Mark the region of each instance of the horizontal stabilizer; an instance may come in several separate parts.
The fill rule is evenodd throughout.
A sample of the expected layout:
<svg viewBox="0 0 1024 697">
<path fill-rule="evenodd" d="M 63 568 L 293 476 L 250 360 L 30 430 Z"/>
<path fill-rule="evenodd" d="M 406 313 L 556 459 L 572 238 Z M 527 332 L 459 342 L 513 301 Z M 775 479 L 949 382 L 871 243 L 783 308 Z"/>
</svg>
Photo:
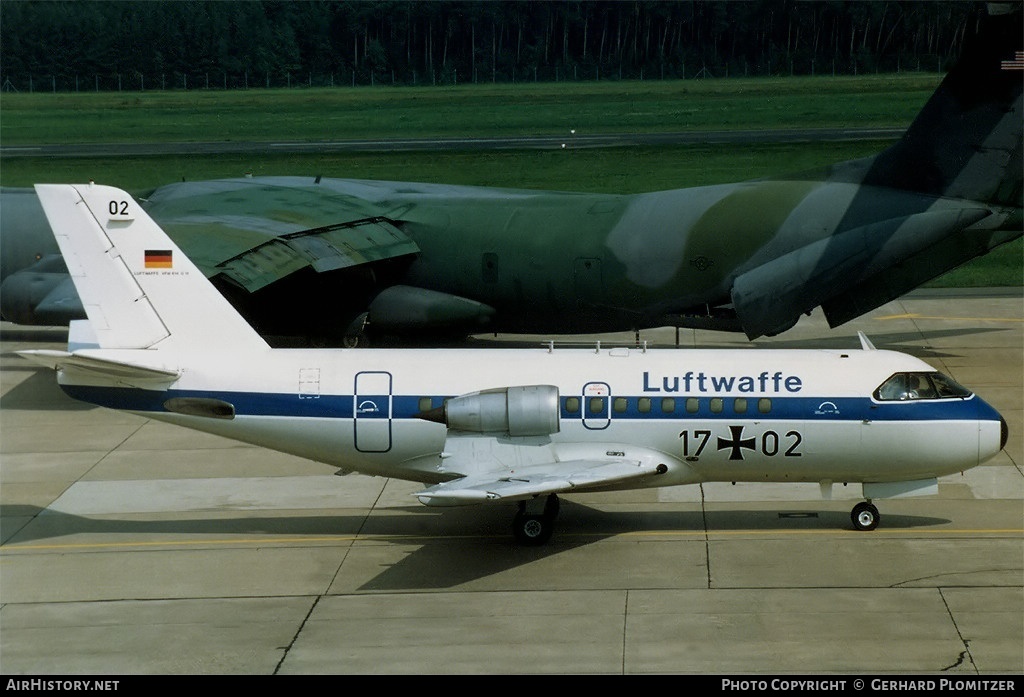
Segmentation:
<svg viewBox="0 0 1024 697">
<path fill-rule="evenodd" d="M 437 506 L 451 506 L 477 503 L 496 500 L 515 500 L 584 488 L 595 488 L 664 473 L 666 465 L 643 461 L 601 460 L 595 461 L 572 461 L 537 465 L 517 472 L 512 476 L 500 478 L 467 477 L 429 487 L 414 494 L 424 505 Z"/>
<path fill-rule="evenodd" d="M 126 381 L 133 384 L 138 381 L 165 383 L 170 385 L 180 377 L 179 371 L 127 362 L 117 361 L 85 355 L 81 353 L 71 353 L 64 351 L 39 349 L 18 351 L 19 355 L 38 364 L 60 371 L 82 372 L 94 377 L 102 377 L 117 381 Z"/>
<path fill-rule="evenodd" d="M 971 205 L 963 207 L 932 210 L 894 218 L 850 229 L 814 242 L 758 266 L 737 277 L 730 293 L 738 317 L 749 339 L 774 335 L 791 327 L 802 314 L 822 304 L 828 313 L 831 299 L 846 294 L 861 281 L 875 274 L 883 275 L 904 260 L 930 248 L 937 248 L 946 238 L 963 239 L 958 233 L 989 215 L 987 208 Z M 911 269 L 911 273 L 929 273 L 934 265 Z M 899 274 L 892 274 L 891 283 L 900 284 Z"/>
<path fill-rule="evenodd" d="M 899 261 L 892 266 L 855 283 L 836 285 L 843 290 L 820 304 L 830 327 L 836 327 L 887 303 L 978 256 L 984 255 L 1007 240 L 1019 237 L 1020 233 L 1006 233 L 981 230 L 974 230 L 967 234 L 952 235 L 921 251 Z"/>
</svg>

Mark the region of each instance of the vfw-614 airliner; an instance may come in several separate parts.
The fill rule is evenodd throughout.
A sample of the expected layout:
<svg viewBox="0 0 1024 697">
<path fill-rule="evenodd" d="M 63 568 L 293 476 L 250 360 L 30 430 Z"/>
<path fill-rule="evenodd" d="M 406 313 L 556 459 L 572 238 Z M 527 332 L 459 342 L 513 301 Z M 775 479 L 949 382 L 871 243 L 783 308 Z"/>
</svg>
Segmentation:
<svg viewBox="0 0 1024 697">
<path fill-rule="evenodd" d="M 61 389 L 74 398 L 305 457 L 343 469 L 422 483 L 415 496 L 429 507 L 517 501 L 513 533 L 524 544 L 543 544 L 552 534 L 560 493 L 679 485 L 703 482 L 820 482 L 825 495 L 832 482 L 862 483 L 864 499 L 850 513 L 854 529 L 874 530 L 880 518 L 872 498 L 936 493 L 938 477 L 974 467 L 997 454 L 1007 442 L 1007 424 L 988 403 L 915 357 L 874 348 L 863 336 L 861 350 L 529 349 L 271 349 L 128 194 L 115 188 L 91 185 L 38 185 L 36 189 L 90 319 L 72 326 L 68 351 L 28 350 L 20 354 L 57 370 Z"/>
</svg>

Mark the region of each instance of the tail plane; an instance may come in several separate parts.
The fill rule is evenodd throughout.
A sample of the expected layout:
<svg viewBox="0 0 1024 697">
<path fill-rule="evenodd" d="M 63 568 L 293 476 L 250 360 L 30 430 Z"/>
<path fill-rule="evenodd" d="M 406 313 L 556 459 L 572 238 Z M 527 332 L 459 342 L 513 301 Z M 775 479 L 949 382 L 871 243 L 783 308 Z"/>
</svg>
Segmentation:
<svg viewBox="0 0 1024 697">
<path fill-rule="evenodd" d="M 176 347 L 226 345 L 234 349 L 267 348 L 266 343 L 128 193 L 113 187 L 92 185 L 36 185 L 36 191 L 86 311 L 95 340 L 102 349 L 152 349 L 169 345 Z"/>
</svg>

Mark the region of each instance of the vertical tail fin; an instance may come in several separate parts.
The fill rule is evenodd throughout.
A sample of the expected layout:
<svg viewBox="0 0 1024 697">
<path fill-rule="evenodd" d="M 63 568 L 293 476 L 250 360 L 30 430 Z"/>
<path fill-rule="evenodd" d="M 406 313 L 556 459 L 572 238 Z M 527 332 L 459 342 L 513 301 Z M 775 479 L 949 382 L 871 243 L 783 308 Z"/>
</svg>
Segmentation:
<svg viewBox="0 0 1024 697">
<path fill-rule="evenodd" d="M 900 141 L 877 157 L 865 177 L 863 184 L 890 187 L 933 195 L 992 203 L 1020 208 L 1022 204 L 1022 88 L 1024 78 L 1018 58 L 1024 49 L 1024 29 L 1020 2 L 1013 2 L 1004 7 L 992 2 L 986 17 L 979 18 L 977 33 L 966 38 L 960 59 L 947 75 Z"/>
<path fill-rule="evenodd" d="M 35 188 L 101 348 L 141 349 L 167 345 L 226 345 L 236 348 L 267 348 L 266 342 L 249 325 L 129 194 L 114 187 L 91 185 L 39 185 Z"/>
</svg>

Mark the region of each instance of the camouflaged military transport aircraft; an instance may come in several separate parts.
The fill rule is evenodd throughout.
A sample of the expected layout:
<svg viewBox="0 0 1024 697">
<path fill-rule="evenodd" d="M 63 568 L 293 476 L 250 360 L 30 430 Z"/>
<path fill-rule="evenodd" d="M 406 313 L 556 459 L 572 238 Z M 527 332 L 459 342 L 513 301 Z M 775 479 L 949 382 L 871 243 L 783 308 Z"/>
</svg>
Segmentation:
<svg viewBox="0 0 1024 697">
<path fill-rule="evenodd" d="M 325 337 L 333 344 L 379 335 L 462 335 L 480 332 L 569 333 L 623 331 L 665 326 L 741 331 L 751 338 L 783 332 L 819 305 L 833 328 L 859 316 L 941 274 L 1022 235 L 1022 76 L 1018 54 L 1024 46 L 1019 6 L 1011 15 L 990 17 L 899 142 L 872 158 L 838 164 L 818 174 L 632 195 L 606 195 L 320 178 L 248 178 L 171 184 L 144 196 L 142 205 L 260 333 Z M 29 244 L 19 230 L 46 228 L 35 195 L 7 192 L 2 235 L 4 276 L 0 302 L 3 318 L 20 323 L 61 323 L 84 314 L 54 248 L 40 249 L 45 233 Z"/>
<path fill-rule="evenodd" d="M 551 536 L 562 492 L 658 487 L 711 481 L 818 482 L 827 497 L 834 482 L 861 483 L 865 499 L 850 511 L 854 528 L 871 531 L 880 519 L 871 498 L 935 493 L 938 477 L 970 468 L 996 455 L 1007 443 L 1006 421 L 984 401 L 915 357 L 876 349 L 862 336 L 862 351 L 657 349 L 271 349 L 128 193 L 102 186 L 42 185 L 36 188 L 90 319 L 71 322 L 68 351 L 28 350 L 19 354 L 58 371 L 59 385 L 73 398 L 298 455 L 343 469 L 413 481 L 422 487 L 412 495 L 428 506 L 518 502 L 512 529 L 521 543 L 541 544 Z"/>
</svg>

